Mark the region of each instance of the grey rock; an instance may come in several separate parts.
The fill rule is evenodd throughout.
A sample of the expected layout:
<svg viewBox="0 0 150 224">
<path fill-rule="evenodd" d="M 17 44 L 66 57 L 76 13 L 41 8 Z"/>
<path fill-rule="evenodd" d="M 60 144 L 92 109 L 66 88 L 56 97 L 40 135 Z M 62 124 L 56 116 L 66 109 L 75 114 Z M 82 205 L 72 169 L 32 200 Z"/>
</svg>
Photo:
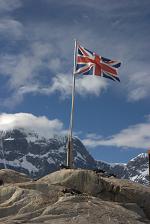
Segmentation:
<svg viewBox="0 0 150 224">
<path fill-rule="evenodd" d="M 134 224 L 150 223 L 150 189 L 142 185 L 131 182 L 127 180 L 122 180 L 114 178 L 104 178 L 99 174 L 95 174 L 93 171 L 80 169 L 74 170 L 64 170 L 58 171 L 48 175 L 36 181 L 32 181 L 14 184 L 10 183 L 0 187 L 0 196 L 4 199 L 0 201 L 0 224 L 34 223 L 38 224 L 42 223 L 61 224 L 71 223 L 73 224 L 77 223 L 85 224 L 89 223 L 100 224 L 125 224 L 129 223 Z M 79 194 L 72 195 L 63 193 L 64 187 L 75 188 L 83 193 L 78 195 Z"/>
<path fill-rule="evenodd" d="M 13 170 L 5 169 L 1 169 L 0 172 L 0 180 L 4 181 L 3 182 L 3 184 L 10 183 L 14 183 L 27 182 L 31 180 L 28 176 L 23 173 L 19 173 Z"/>
</svg>

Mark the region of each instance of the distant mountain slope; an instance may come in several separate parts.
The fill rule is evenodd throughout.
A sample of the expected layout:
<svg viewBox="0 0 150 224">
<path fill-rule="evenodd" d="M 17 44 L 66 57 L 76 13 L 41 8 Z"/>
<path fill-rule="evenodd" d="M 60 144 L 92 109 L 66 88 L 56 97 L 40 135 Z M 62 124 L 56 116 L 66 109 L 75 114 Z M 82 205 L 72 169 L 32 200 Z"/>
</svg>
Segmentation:
<svg viewBox="0 0 150 224">
<path fill-rule="evenodd" d="M 4 132 L 0 132 L 0 139 L 3 139 L 0 142 L 0 169 L 5 168 L 9 168 L 14 170 L 23 172 L 31 177 L 35 178 L 39 178 L 51 172 L 58 170 L 61 163 L 66 164 L 66 145 L 67 139 L 66 137 L 56 136 L 48 139 L 44 137 L 40 136 L 35 132 L 28 131 L 24 129 L 16 129 Z M 119 178 L 123 178 L 127 179 L 144 184 L 148 185 L 148 157 L 146 153 L 143 153 L 131 160 L 126 164 L 110 164 L 103 161 L 95 161 L 93 157 L 91 156 L 82 143 L 78 138 L 73 138 L 74 150 L 74 155 L 75 167 L 82 168 L 92 169 L 99 168 L 106 171 L 107 173 L 114 174 Z M 3 165 L 6 164 L 6 166 Z"/>
<path fill-rule="evenodd" d="M 145 153 L 141 153 L 136 157 L 132 159 L 126 164 L 111 164 L 100 161 L 97 161 L 97 167 L 101 169 L 103 169 L 109 173 L 113 173 L 118 177 L 123 179 L 123 178 L 131 180 L 135 182 L 141 183 L 147 185 L 149 184 L 148 177 L 148 155 Z"/>
<path fill-rule="evenodd" d="M 14 130 L 0 133 L 0 138 L 2 139 L 0 147 L 0 168 L 4 168 L 4 164 L 6 164 L 6 167 L 14 170 L 23 172 L 27 174 L 32 177 L 38 178 L 47 174 L 53 171 L 58 170 L 61 163 L 66 164 L 66 146 L 67 138 L 65 137 L 55 136 L 52 138 L 47 139 L 38 135 L 37 133 L 33 132 L 28 132 L 23 129 L 16 129 Z M 73 138 L 74 150 L 74 159 L 76 167 L 92 169 L 96 167 L 96 162 L 88 152 L 82 143 L 78 138 Z"/>
<path fill-rule="evenodd" d="M 149 184 L 148 177 L 148 155 L 145 153 L 141 153 L 143 154 L 140 154 L 136 157 L 131 160 L 127 163 L 127 173 L 125 177 L 126 178 L 131 180 L 137 182 L 144 184 Z"/>
</svg>

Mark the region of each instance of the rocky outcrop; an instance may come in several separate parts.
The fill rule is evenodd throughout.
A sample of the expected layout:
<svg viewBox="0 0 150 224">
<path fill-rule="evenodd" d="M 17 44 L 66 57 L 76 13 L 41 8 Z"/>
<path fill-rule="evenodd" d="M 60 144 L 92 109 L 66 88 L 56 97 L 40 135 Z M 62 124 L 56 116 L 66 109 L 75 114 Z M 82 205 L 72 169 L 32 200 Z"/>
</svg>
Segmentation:
<svg viewBox="0 0 150 224">
<path fill-rule="evenodd" d="M 0 179 L 2 184 L 1 185 L 8 183 L 16 183 L 27 182 L 31 180 L 28 176 L 22 173 L 19 173 L 13 170 L 5 169 L 1 169 L 0 172 Z"/>
<path fill-rule="evenodd" d="M 120 180 L 112 177 L 108 178 L 104 177 L 92 171 L 79 169 L 75 170 L 66 170 L 64 169 L 50 174 L 36 181 L 32 181 L 13 184 L 10 183 L 0 187 L 0 224 L 31 223 L 49 223 L 54 224 L 79 223 L 83 224 L 92 223 L 97 224 L 101 223 L 118 224 L 123 224 L 130 223 L 135 224 L 150 223 L 150 190 L 148 187 L 125 180 Z"/>
</svg>

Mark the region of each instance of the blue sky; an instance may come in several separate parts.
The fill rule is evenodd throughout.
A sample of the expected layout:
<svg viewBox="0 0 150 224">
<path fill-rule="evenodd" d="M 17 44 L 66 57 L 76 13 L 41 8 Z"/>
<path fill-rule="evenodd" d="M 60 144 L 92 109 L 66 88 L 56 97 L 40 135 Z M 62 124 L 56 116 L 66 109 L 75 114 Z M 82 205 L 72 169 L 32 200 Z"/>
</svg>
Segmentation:
<svg viewBox="0 0 150 224">
<path fill-rule="evenodd" d="M 149 27 L 150 23 L 150 2 L 147 0 L 122 1 L 114 0 L 79 0 L 66 0 L 62 1 L 56 0 L 0 0 L 0 118 L 1 129 L 5 129 L 24 126 L 30 128 L 34 128 L 50 134 L 57 133 L 62 134 L 66 133 L 69 125 L 71 101 L 74 38 L 78 39 L 81 44 L 90 50 L 94 51 L 105 57 L 122 61 L 122 65 L 119 71 L 121 83 L 111 81 L 104 78 L 96 77 L 78 77 L 76 81 L 76 90 L 74 122 L 74 134 L 82 140 L 94 158 L 111 162 L 125 162 L 141 152 L 145 152 L 150 146 L 150 105 L 149 101 L 150 93 L 150 65 L 149 61 L 150 51 L 150 31 Z"/>
</svg>

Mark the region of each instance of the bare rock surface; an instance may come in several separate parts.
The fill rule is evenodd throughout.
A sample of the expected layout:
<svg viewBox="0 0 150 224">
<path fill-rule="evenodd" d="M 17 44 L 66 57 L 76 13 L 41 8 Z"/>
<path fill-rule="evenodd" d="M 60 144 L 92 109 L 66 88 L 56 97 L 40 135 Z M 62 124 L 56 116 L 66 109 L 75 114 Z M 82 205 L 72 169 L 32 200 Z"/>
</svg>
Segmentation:
<svg viewBox="0 0 150 224">
<path fill-rule="evenodd" d="M 124 180 L 120 180 L 112 177 L 108 178 L 104 177 L 89 170 L 79 170 L 81 169 L 73 170 L 74 169 L 66 170 L 64 169 L 48 175 L 36 181 L 29 180 L 28 182 L 20 180 L 20 183 L 15 183 L 15 181 L 11 181 L 9 183 L 0 186 L 0 224 L 14 224 L 29 223 L 44 224 L 48 223 L 53 224 L 72 224 L 76 223 L 81 224 L 101 224 L 135 224 L 150 223 L 150 188 L 145 186 Z M 10 176 L 14 175 L 9 170 Z"/>
<path fill-rule="evenodd" d="M 31 180 L 28 176 L 23 173 L 20 173 L 16 171 L 8 169 L 1 169 L 0 172 L 0 180 L 4 183 L 14 183 L 27 182 Z"/>
</svg>

